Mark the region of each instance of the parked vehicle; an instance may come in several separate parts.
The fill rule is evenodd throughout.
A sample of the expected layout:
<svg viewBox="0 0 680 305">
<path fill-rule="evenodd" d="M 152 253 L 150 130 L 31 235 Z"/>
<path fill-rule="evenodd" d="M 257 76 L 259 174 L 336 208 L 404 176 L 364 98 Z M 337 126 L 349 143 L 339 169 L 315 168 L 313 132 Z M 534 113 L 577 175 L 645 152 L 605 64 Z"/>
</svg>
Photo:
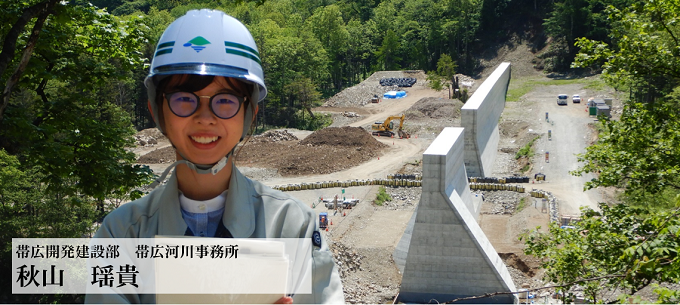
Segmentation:
<svg viewBox="0 0 680 305">
<path fill-rule="evenodd" d="M 567 105 L 568 95 L 566 94 L 559 94 L 557 100 L 557 104 L 560 105 Z"/>
<path fill-rule="evenodd" d="M 576 94 L 577 95 L 573 95 L 572 98 L 572 102 L 575 103 L 579 103 L 581 102 L 581 98 L 580 96 Z"/>
</svg>

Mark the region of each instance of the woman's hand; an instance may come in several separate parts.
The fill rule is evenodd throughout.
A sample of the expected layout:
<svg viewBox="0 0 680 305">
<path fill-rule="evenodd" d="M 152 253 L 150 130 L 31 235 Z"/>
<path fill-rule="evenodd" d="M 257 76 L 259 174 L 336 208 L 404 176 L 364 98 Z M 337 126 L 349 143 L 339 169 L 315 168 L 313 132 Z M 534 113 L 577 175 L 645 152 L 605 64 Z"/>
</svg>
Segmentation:
<svg viewBox="0 0 680 305">
<path fill-rule="evenodd" d="M 279 300 L 274 303 L 276 304 L 293 304 L 293 299 L 294 298 L 285 296 L 279 299 Z"/>
</svg>

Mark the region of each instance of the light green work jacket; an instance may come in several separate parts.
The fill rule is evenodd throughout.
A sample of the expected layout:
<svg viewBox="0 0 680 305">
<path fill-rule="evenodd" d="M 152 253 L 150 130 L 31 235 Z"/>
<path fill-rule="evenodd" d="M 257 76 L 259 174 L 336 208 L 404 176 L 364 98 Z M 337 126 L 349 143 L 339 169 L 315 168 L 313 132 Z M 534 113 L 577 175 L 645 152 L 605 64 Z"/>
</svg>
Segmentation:
<svg viewBox="0 0 680 305">
<path fill-rule="evenodd" d="M 303 203 L 287 194 L 270 188 L 246 177 L 233 165 L 222 222 L 234 238 L 312 238 L 313 232 L 318 229 L 314 211 Z M 176 174 L 173 172 L 167 184 L 159 187 L 144 197 L 121 206 L 106 216 L 100 228 L 96 233 L 94 238 L 153 238 L 157 235 L 183 236 L 188 228 L 180 212 L 179 193 Z M 312 246 L 312 294 L 298 294 L 293 297 L 295 304 L 344 303 L 343 289 L 337 268 L 334 263 L 326 242 L 322 238 L 321 247 Z M 91 294 L 86 296 L 85 303 L 155 303 L 155 295 L 146 294 L 132 295 Z"/>
</svg>

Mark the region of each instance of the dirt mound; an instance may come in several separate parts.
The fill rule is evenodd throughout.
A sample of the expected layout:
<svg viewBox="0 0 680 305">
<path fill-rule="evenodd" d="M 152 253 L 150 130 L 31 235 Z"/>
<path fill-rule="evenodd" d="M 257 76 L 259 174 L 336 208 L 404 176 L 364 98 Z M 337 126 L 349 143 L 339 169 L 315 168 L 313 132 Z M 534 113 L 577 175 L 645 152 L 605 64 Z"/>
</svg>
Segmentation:
<svg viewBox="0 0 680 305">
<path fill-rule="evenodd" d="M 460 110 L 464 104 L 460 101 L 455 99 L 447 99 L 431 97 L 427 97 L 419 100 L 406 112 L 406 119 L 413 119 L 421 117 L 418 113 L 420 113 L 429 118 L 456 118 L 460 116 Z"/>
<path fill-rule="evenodd" d="M 343 127 L 331 127 L 320 130 L 313 133 L 300 142 L 300 145 L 308 145 L 315 146 L 326 145 L 352 147 L 360 147 L 369 150 L 387 147 L 386 145 L 379 142 L 363 129 L 359 127 L 354 127 L 347 126 Z"/>
<path fill-rule="evenodd" d="M 533 277 L 536 273 L 536 269 L 538 269 L 536 266 L 532 267 L 528 266 L 521 258 L 514 253 L 498 253 L 501 258 L 505 263 L 505 264 L 521 271 L 528 277 Z"/>
<path fill-rule="evenodd" d="M 313 133 L 298 143 L 294 141 L 264 142 L 255 142 L 247 144 L 238 152 L 236 160 L 238 166 L 245 166 L 277 169 L 282 176 L 289 176 L 319 174 L 327 174 L 351 168 L 379 156 L 382 150 L 389 146 L 379 142 L 361 128 L 355 127 L 329 127 Z"/>
<path fill-rule="evenodd" d="M 260 135 L 253 136 L 251 141 L 258 142 L 269 142 L 288 141 L 299 140 L 296 136 L 290 133 L 286 130 L 281 131 L 268 131 Z"/>
<path fill-rule="evenodd" d="M 154 150 L 144 155 L 137 159 L 137 163 L 144 164 L 154 164 L 171 163 L 176 160 L 176 154 L 174 149 L 171 145 L 163 148 Z"/>
</svg>

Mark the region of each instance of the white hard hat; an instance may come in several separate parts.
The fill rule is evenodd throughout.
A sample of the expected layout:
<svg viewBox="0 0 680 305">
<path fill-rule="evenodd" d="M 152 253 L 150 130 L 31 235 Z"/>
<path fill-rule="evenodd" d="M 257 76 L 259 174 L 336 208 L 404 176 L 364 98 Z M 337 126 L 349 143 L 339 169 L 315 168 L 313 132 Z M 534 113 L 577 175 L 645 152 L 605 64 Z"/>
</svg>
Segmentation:
<svg viewBox="0 0 680 305">
<path fill-rule="evenodd" d="M 259 53 L 253 37 L 245 26 L 238 20 L 218 10 L 201 9 L 189 11 L 169 25 L 160 38 L 151 64 L 150 71 L 144 82 L 147 89 L 152 115 L 158 129 L 164 133 L 163 127 L 159 120 L 159 108 L 156 102 L 157 87 L 163 78 L 178 74 L 191 74 L 234 78 L 253 85 L 253 91 L 248 100 L 252 103 L 258 103 L 265 98 L 267 92 Z M 184 160 L 178 161 L 166 169 L 159 179 L 154 182 L 152 186 L 158 185 L 173 167 L 180 163 L 184 163 L 201 174 L 217 174 L 227 163 L 228 158 L 233 152 L 233 150 L 215 164 L 195 164 L 183 156 Z M 246 138 L 254 117 L 253 107 L 246 107 L 243 132 L 240 139 Z"/>
<path fill-rule="evenodd" d="M 157 127 L 164 132 L 159 122 L 159 109 L 155 102 L 157 84 L 165 77 L 177 74 L 191 74 L 230 77 L 252 84 L 254 88 L 250 101 L 256 103 L 264 99 L 267 93 L 259 53 L 254 40 L 247 28 L 238 20 L 218 10 L 201 9 L 189 11 L 169 25 L 159 40 L 152 62 L 149 74 L 145 80 L 153 117 Z M 254 113 L 247 107 L 242 138 L 246 136 L 251 124 Z"/>
</svg>

